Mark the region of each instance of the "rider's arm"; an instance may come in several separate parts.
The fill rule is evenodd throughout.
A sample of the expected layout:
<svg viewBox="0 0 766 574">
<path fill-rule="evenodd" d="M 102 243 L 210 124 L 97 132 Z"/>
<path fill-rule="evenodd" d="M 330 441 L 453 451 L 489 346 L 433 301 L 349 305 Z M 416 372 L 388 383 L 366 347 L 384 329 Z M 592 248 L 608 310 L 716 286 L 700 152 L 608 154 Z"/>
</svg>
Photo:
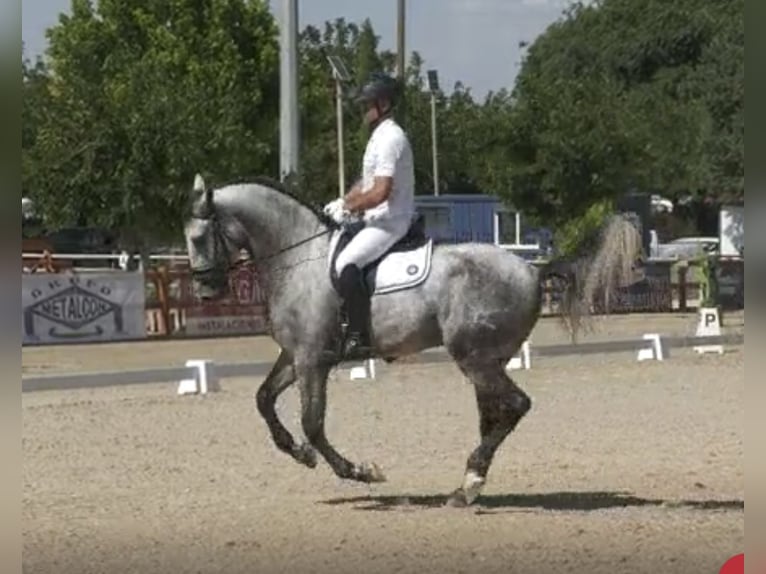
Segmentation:
<svg viewBox="0 0 766 574">
<path fill-rule="evenodd" d="M 368 191 L 364 192 L 359 188 L 352 190 L 344 199 L 345 208 L 352 212 L 360 212 L 374 207 L 387 200 L 393 188 L 393 177 L 387 176 L 375 176 L 372 188 Z"/>
<path fill-rule="evenodd" d="M 376 163 L 373 174 L 374 180 L 373 187 L 365 192 L 360 188 L 349 193 L 344 199 L 345 208 L 352 212 L 361 212 L 374 207 L 387 200 L 393 188 L 393 180 L 398 160 L 401 155 L 403 142 L 398 138 L 394 137 L 380 142 L 376 157 Z"/>
<path fill-rule="evenodd" d="M 350 193 L 362 191 L 363 187 L 363 179 L 360 177 L 352 186 L 348 193 Z"/>
</svg>

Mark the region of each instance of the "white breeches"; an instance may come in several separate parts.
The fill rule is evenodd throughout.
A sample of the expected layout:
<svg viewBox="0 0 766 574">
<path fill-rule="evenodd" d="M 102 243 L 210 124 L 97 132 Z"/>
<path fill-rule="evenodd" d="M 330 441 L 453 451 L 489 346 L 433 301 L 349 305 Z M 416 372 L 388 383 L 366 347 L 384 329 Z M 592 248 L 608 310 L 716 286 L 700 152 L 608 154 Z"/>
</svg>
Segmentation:
<svg viewBox="0 0 766 574">
<path fill-rule="evenodd" d="M 394 223 L 386 222 L 383 226 L 377 222 L 368 223 L 362 230 L 357 233 L 337 257 L 335 264 L 336 273 L 340 275 L 344 267 L 349 264 L 356 264 L 360 269 L 378 259 L 406 234 L 409 228 L 410 222 L 406 221 L 402 223 Z"/>
</svg>

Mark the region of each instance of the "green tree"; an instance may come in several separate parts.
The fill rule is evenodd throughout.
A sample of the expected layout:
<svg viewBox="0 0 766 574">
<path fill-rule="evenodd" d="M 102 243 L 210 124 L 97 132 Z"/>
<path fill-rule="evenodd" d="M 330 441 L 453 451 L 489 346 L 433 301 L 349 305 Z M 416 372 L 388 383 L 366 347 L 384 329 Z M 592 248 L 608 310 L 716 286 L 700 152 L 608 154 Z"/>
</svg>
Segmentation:
<svg viewBox="0 0 766 574">
<path fill-rule="evenodd" d="M 255 174 L 278 174 L 279 83 L 277 29 L 264 3 L 240 0 L 100 1 L 97 10 L 86 0 L 74 0 L 71 13 L 51 29 L 47 65 L 24 62 L 24 187 L 53 227 L 80 224 L 127 230 L 134 237 L 177 240 L 191 180 L 198 170 L 210 176 L 213 182 Z M 368 19 L 358 24 L 339 18 L 320 27 L 308 26 L 299 34 L 301 166 L 296 191 L 318 204 L 338 195 L 335 87 L 327 55 L 339 55 L 350 68 L 353 78 L 344 88 L 345 175 L 347 187 L 360 176 L 361 160 L 370 133 L 362 121 L 362 110 L 352 102 L 356 91 L 374 69 L 394 73 L 395 54 L 379 49 L 379 39 Z M 504 91 L 491 95 L 483 105 L 475 101 L 469 90 L 458 81 L 450 92 L 437 95 L 441 193 L 489 191 L 508 185 L 507 157 L 510 95 Z M 414 148 L 417 193 L 433 193 L 430 96 L 425 89 L 423 60 L 416 51 L 410 57 L 404 89 L 408 110 L 405 125 Z"/>
<path fill-rule="evenodd" d="M 35 170 L 35 165 L 28 152 L 36 145 L 39 129 L 45 120 L 44 116 L 48 109 L 48 75 L 43 61 L 38 58 L 33 64 L 25 58 L 22 62 L 22 131 L 21 135 L 22 155 L 22 196 L 28 196 L 33 190 L 28 187 L 31 177 Z"/>
<path fill-rule="evenodd" d="M 702 197 L 743 196 L 744 116 L 744 3 L 740 1 L 681 0 L 671 3 L 655 0 L 639 3 L 628 0 L 605 0 L 587 5 L 575 4 L 530 46 L 512 94 L 506 179 L 510 183 L 503 196 L 524 210 L 556 225 L 588 213 L 594 205 L 608 204 L 624 192 L 635 190 L 660 192 L 673 198 L 689 195 Z"/>
<path fill-rule="evenodd" d="M 250 173 L 276 173 L 277 162 L 276 116 L 278 97 L 278 55 L 277 28 L 265 2 L 238 0 L 185 0 L 132 2 L 100 0 L 97 9 L 87 0 L 73 0 L 71 16 L 63 15 L 49 32 L 48 69 L 45 108 L 33 142 L 28 146 L 28 159 L 35 166 L 25 174 L 25 187 L 53 225 L 85 224 L 132 231 L 134 237 L 176 238 L 194 172 L 212 173 L 216 179 L 238 177 Z"/>
</svg>

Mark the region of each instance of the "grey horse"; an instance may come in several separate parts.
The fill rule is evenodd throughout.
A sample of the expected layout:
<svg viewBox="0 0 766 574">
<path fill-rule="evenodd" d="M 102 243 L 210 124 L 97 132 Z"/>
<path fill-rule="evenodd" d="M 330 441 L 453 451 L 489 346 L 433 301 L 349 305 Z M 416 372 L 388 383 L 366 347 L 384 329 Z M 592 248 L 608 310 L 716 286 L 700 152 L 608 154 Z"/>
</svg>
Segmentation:
<svg viewBox="0 0 766 574">
<path fill-rule="evenodd" d="M 245 249 L 257 266 L 268 305 L 271 337 L 282 347 L 277 360 L 256 393 L 257 408 L 267 424 L 276 447 L 310 469 L 317 465 L 317 450 L 339 478 L 370 483 L 386 480 L 375 463 L 354 464 L 329 443 L 324 428 L 328 375 L 339 361 L 327 361 L 327 353 L 341 336 L 341 301 L 330 278 L 328 259 L 332 237 L 339 225 L 274 181 L 262 177 L 209 189 L 197 174 L 184 229 L 195 289 L 201 298 L 216 298 L 225 292 L 227 272 Z M 509 377 L 505 367 L 531 332 L 541 312 L 542 284 L 550 276 L 567 281 L 563 315 L 571 328 L 576 328 L 595 294 L 609 294 L 626 281 L 641 248 L 637 229 L 623 216 L 612 216 L 581 261 L 555 261 L 540 269 L 498 246 L 476 243 L 434 245 L 428 277 L 417 286 L 372 297 L 370 333 L 375 355 L 387 361 L 442 345 L 474 387 L 480 418 L 480 444 L 468 457 L 463 484 L 450 495 L 448 504 L 455 506 L 471 505 L 480 493 L 496 450 L 531 407 L 531 398 Z M 297 380 L 299 384 L 302 428 L 308 443 L 298 443 L 280 421 L 274 408 L 279 395 Z"/>
</svg>

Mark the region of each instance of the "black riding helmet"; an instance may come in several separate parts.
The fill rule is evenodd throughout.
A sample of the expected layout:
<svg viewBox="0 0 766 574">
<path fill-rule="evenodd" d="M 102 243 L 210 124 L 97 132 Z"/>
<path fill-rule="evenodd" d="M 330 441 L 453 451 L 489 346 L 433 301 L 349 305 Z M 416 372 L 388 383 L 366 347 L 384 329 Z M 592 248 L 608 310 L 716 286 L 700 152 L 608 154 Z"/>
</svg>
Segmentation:
<svg viewBox="0 0 766 574">
<path fill-rule="evenodd" d="M 384 99 L 388 100 L 393 108 L 396 102 L 396 98 L 398 94 L 398 85 L 395 79 L 382 72 L 374 72 L 370 77 L 367 83 L 360 88 L 356 96 L 355 100 L 358 104 L 374 102 L 380 99 Z"/>
</svg>

